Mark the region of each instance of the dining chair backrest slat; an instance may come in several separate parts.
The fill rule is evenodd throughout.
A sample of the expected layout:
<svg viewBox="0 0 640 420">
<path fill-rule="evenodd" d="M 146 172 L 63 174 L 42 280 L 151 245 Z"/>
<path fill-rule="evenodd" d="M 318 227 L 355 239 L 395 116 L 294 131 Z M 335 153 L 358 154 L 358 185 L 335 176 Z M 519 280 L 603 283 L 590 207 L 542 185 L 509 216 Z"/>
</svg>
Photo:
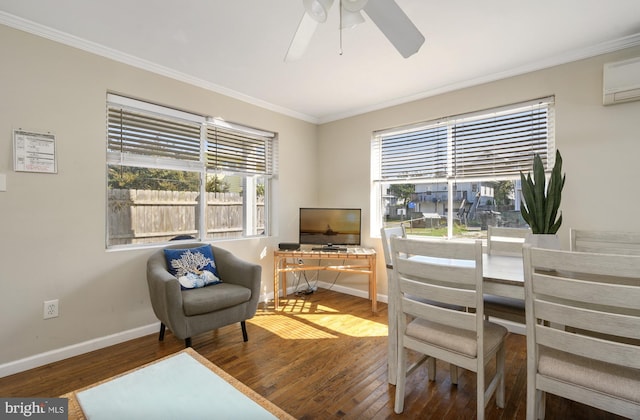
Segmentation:
<svg viewBox="0 0 640 420">
<path fill-rule="evenodd" d="M 518 228 L 502 227 L 488 226 L 487 233 L 487 254 L 522 256 L 522 247 L 526 238 L 531 232 L 531 230 L 527 228 Z"/>
<path fill-rule="evenodd" d="M 605 231 L 601 231 L 581 229 L 572 229 L 570 231 L 570 250 L 578 252 L 585 252 L 615 254 L 630 255 L 640 255 L 640 232 Z"/>
<path fill-rule="evenodd" d="M 640 415 L 640 256 L 566 251 L 535 248 L 525 245 L 524 251 L 527 345 L 527 418 L 538 418 L 537 408 L 544 408 L 544 392 L 548 392 L 621 415 L 636 418 Z"/>
</svg>

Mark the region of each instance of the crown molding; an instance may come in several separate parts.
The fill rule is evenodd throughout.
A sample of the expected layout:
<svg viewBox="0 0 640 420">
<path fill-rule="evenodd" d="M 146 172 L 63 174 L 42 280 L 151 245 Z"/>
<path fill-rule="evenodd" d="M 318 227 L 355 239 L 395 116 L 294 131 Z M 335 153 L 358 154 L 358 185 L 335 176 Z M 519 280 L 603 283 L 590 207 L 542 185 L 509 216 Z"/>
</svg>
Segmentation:
<svg viewBox="0 0 640 420">
<path fill-rule="evenodd" d="M 364 107 L 353 109 L 345 112 L 318 117 L 305 114 L 264 101 L 241 93 L 236 91 L 139 58 L 71 35 L 19 17 L 0 11 L 0 23 L 13 28 L 20 30 L 126 64 L 208 90 L 275 112 L 315 124 L 323 124 L 414 101 L 445 93 L 531 72 L 620 50 L 640 46 L 640 33 L 633 34 L 622 38 L 567 52 L 505 71 L 495 73 L 442 86 L 412 95 L 401 97 Z"/>
<path fill-rule="evenodd" d="M 495 73 L 442 86 L 412 95 L 402 97 L 365 107 L 341 113 L 324 116 L 318 119 L 318 125 L 363 114 L 442 94 L 491 82 L 540 70 L 584 59 L 633 47 L 640 46 L 640 32 L 622 38 L 567 52 L 541 60 L 535 61 L 519 67 Z"/>
<path fill-rule="evenodd" d="M 242 101 L 265 109 L 315 124 L 319 123 L 318 118 L 273 104 L 207 81 L 119 51 L 69 34 L 7 13 L 0 11 L 0 24 L 76 48 L 122 63 L 192 85 Z"/>
</svg>

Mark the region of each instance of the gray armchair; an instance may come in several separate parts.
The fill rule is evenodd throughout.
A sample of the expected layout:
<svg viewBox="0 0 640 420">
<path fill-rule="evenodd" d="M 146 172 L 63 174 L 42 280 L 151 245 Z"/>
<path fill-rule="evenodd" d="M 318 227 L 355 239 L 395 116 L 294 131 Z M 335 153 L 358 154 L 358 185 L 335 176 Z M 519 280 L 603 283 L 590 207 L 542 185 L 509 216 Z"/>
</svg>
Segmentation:
<svg viewBox="0 0 640 420">
<path fill-rule="evenodd" d="M 191 337 L 204 332 L 216 329 L 240 321 L 244 342 L 248 340 L 245 321 L 253 317 L 257 309 L 261 279 L 261 266 L 240 259 L 228 251 L 211 245 L 219 276 L 223 283 L 201 288 L 182 290 L 177 278 L 168 271 L 164 250 L 159 250 L 150 256 L 147 263 L 147 279 L 151 301 L 154 313 L 161 322 L 159 337 L 160 342 L 164 339 L 165 327 L 169 328 L 176 337 L 184 339 L 186 348 L 191 346 Z M 190 243 L 170 246 L 166 248 L 181 249 L 192 248 L 205 245 L 201 243 Z"/>
</svg>

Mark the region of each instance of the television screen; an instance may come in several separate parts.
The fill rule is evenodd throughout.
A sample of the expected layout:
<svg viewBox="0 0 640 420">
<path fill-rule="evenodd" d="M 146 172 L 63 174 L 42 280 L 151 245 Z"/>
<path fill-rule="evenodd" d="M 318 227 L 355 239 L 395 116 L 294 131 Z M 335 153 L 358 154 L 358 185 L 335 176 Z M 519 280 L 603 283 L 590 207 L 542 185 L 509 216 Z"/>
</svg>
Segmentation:
<svg viewBox="0 0 640 420">
<path fill-rule="evenodd" d="M 331 208 L 300 208 L 299 229 L 299 244 L 325 245 L 360 245 L 361 241 L 361 209 Z"/>
</svg>

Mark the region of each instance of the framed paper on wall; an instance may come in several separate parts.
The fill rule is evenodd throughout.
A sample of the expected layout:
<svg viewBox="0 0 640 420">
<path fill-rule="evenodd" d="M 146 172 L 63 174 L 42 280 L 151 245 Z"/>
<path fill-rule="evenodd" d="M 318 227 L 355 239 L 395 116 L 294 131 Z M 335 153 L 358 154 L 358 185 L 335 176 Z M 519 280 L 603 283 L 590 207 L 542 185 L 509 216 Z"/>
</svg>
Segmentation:
<svg viewBox="0 0 640 420">
<path fill-rule="evenodd" d="M 13 135 L 14 145 L 14 171 L 25 172 L 53 173 L 57 173 L 56 146 L 55 135 L 50 133 L 39 133 L 27 131 L 19 129 L 14 131 Z"/>
</svg>

